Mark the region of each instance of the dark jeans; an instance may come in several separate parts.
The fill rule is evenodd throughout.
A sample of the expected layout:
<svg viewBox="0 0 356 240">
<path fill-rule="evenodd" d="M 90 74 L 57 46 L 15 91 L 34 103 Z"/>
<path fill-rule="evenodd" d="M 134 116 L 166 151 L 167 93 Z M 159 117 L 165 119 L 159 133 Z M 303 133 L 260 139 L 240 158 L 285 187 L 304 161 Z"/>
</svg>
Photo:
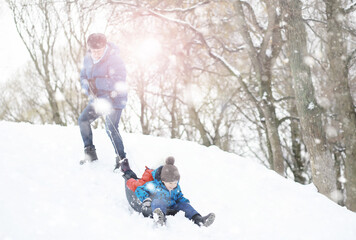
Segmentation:
<svg viewBox="0 0 356 240">
<path fill-rule="evenodd" d="M 116 155 L 119 155 L 121 159 L 125 158 L 126 156 L 122 139 L 118 129 L 119 122 L 121 117 L 122 109 L 113 109 L 111 113 L 105 117 L 105 123 L 106 131 L 114 147 Z M 80 116 L 78 120 L 79 125 L 82 138 L 84 143 L 84 147 L 93 146 L 93 139 L 92 130 L 90 124 L 99 117 L 102 115 L 96 113 L 93 104 L 89 104 L 83 111 Z"/>
<path fill-rule="evenodd" d="M 182 211 L 185 213 L 185 217 L 189 219 L 193 219 L 191 218 L 198 213 L 189 203 L 185 202 L 180 202 L 169 207 L 167 202 L 160 199 L 153 199 L 152 202 L 151 207 L 152 211 L 153 211 L 158 208 L 160 208 L 165 215 L 175 215 L 177 212 Z"/>
</svg>

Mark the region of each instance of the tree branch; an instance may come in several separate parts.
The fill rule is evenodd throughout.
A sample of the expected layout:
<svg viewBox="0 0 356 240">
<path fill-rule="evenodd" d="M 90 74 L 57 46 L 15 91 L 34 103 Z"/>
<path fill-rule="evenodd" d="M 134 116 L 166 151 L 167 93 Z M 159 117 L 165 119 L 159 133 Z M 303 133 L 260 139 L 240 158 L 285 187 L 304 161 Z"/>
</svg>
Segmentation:
<svg viewBox="0 0 356 240">
<path fill-rule="evenodd" d="M 356 7 L 356 2 L 354 2 L 352 3 L 342 11 L 346 14 L 352 13 L 351 12 L 355 11 Z"/>
<path fill-rule="evenodd" d="M 280 126 L 284 121 L 289 120 L 295 120 L 299 122 L 301 120 L 297 117 L 287 116 L 288 117 L 281 118 L 278 122 L 278 126 Z"/>
<path fill-rule="evenodd" d="M 200 2 L 190 7 L 186 8 L 182 8 L 166 9 L 162 9 L 156 8 L 154 9 L 155 11 L 171 13 L 174 12 L 180 12 L 182 13 L 194 10 L 199 7 L 210 3 L 212 1 L 208 0 L 206 1 Z"/>
</svg>

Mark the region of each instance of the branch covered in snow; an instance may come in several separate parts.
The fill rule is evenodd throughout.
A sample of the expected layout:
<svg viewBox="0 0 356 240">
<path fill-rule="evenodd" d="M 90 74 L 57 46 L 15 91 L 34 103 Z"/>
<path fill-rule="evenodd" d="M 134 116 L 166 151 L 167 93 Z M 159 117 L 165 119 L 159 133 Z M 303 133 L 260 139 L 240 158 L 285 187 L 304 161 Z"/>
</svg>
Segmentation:
<svg viewBox="0 0 356 240">
<path fill-rule="evenodd" d="M 151 15 L 166 21 L 178 24 L 179 25 L 186 27 L 194 32 L 199 37 L 200 43 L 206 47 L 208 51 L 208 54 L 213 58 L 217 60 L 231 73 L 238 79 L 238 81 L 251 100 L 255 105 L 259 112 L 262 112 L 259 106 L 259 102 L 258 101 L 249 90 L 247 85 L 243 80 L 239 71 L 228 62 L 225 58 L 213 51 L 211 47 L 206 40 L 204 34 L 189 22 L 174 18 L 165 15 L 161 13 L 160 13 L 154 9 L 145 9 L 145 12 Z M 110 0 L 113 2 L 126 4 L 126 2 L 116 1 Z M 202 6 L 200 5 L 202 4 L 198 5 L 193 6 L 193 7 Z M 209 1 L 207 1 L 203 3 L 207 3 Z"/>
<path fill-rule="evenodd" d="M 124 5 L 133 6 L 137 7 L 138 5 L 136 2 L 130 1 L 129 2 L 125 1 L 109 0 L 108 1 L 108 3 L 115 4 L 119 4 Z"/>
<path fill-rule="evenodd" d="M 289 120 L 293 121 L 291 120 L 300 121 L 300 118 L 299 117 L 287 116 L 288 117 L 284 117 L 280 119 L 278 125 L 281 125 L 284 121 Z"/>
<path fill-rule="evenodd" d="M 153 9 L 156 11 L 163 12 L 186 12 L 194 10 L 199 7 L 210 3 L 212 1 L 208 0 L 207 1 L 201 2 L 198 3 L 190 7 L 186 8 L 181 8 L 165 9 L 161 9 L 157 8 Z"/>
<path fill-rule="evenodd" d="M 247 8 L 251 17 L 252 22 L 251 22 L 255 28 L 259 30 L 260 33 L 264 31 L 263 27 L 258 23 L 257 18 L 254 11 L 252 7 L 248 2 L 242 1 L 241 0 L 241 4 Z"/>
<path fill-rule="evenodd" d="M 351 13 L 352 12 L 356 9 L 356 2 L 354 2 L 352 3 L 344 9 L 344 13 L 347 14 Z"/>
<path fill-rule="evenodd" d="M 153 10 L 146 10 L 150 13 L 155 16 L 165 20 L 179 24 L 187 27 L 199 34 L 201 34 L 201 32 L 190 23 L 177 19 L 166 16 Z"/>
<path fill-rule="evenodd" d="M 154 8 L 154 11 L 161 12 L 171 13 L 174 12 L 186 12 L 194 10 L 199 7 L 210 3 L 212 1 L 210 0 L 205 0 L 207 1 L 200 2 L 194 5 L 187 8 L 176 8 L 166 9 Z M 131 1 L 113 0 L 108 0 L 108 3 L 113 4 L 118 4 L 132 6 L 136 7 L 140 6 L 139 1 Z"/>
<path fill-rule="evenodd" d="M 220 61 L 220 62 L 224 64 L 223 65 L 231 71 L 236 77 L 240 77 L 241 75 L 239 71 L 235 68 L 225 59 L 221 56 L 217 54 L 211 50 L 210 49 L 210 54 Z"/>
<path fill-rule="evenodd" d="M 275 98 L 274 102 L 279 102 L 288 100 L 293 99 L 294 101 L 295 97 L 282 97 L 284 98 L 276 99 Z"/>
<path fill-rule="evenodd" d="M 242 79 L 240 72 L 234 67 L 224 58 L 218 54 L 214 52 L 207 42 L 202 32 L 201 32 L 195 27 L 190 23 L 177 19 L 172 18 L 156 12 L 152 10 L 148 10 L 148 12 L 155 16 L 165 20 L 179 24 L 187 27 L 193 31 L 198 35 L 200 39 L 202 44 L 207 47 L 209 55 L 220 62 L 222 65 L 226 67 L 228 71 L 232 73 L 238 80 L 240 84 L 249 97 L 250 97 L 251 101 L 255 103 L 256 108 L 260 110 L 259 106 L 258 101 L 249 90 L 247 85 L 246 84 Z"/>
<path fill-rule="evenodd" d="M 210 46 L 209 45 L 206 41 L 203 34 L 194 26 L 190 23 L 179 19 L 172 18 L 157 12 L 156 10 L 147 9 L 147 12 L 157 17 L 165 20 L 171 22 L 187 27 L 196 33 L 199 37 L 202 42 L 209 50 L 209 55 L 210 55 L 221 62 L 227 69 L 237 77 L 240 78 L 241 75 L 240 72 L 229 63 L 221 56 L 212 51 Z M 210 2 L 211 1 L 204 1 L 206 2 L 199 3 L 187 9 L 197 8 L 195 7 L 197 7 Z M 119 3 L 125 3 L 126 5 L 126 2 L 111 0 L 110 1 L 110 2 Z"/>
</svg>

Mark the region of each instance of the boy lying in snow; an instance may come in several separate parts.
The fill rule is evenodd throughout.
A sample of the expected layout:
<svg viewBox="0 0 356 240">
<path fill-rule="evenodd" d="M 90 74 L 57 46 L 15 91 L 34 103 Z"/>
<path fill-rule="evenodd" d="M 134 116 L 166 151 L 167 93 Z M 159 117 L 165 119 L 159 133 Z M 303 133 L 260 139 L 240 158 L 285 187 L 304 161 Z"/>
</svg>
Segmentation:
<svg viewBox="0 0 356 240">
<path fill-rule="evenodd" d="M 166 221 L 166 215 L 174 215 L 179 211 L 185 212 L 185 216 L 199 226 L 209 226 L 214 222 L 215 214 L 211 213 L 203 217 L 191 206 L 189 200 L 184 197 L 183 196 L 179 183 L 180 175 L 177 168 L 174 165 L 175 159 L 169 156 L 166 160 L 166 165 L 160 167 L 155 170 L 146 167 L 146 169 L 141 179 L 138 179 L 135 173 L 131 170 L 127 158 L 121 162 L 121 170 L 126 181 L 125 182 L 126 195 L 130 205 L 134 210 L 141 213 L 146 217 L 153 217 L 155 222 L 160 225 L 165 225 Z"/>
</svg>

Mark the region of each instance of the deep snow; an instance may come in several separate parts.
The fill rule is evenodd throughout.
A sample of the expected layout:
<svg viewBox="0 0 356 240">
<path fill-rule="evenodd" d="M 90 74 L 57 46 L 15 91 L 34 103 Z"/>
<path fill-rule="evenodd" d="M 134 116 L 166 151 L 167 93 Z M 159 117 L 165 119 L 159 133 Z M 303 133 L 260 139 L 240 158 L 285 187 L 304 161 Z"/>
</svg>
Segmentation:
<svg viewBox="0 0 356 240">
<path fill-rule="evenodd" d="M 124 239 L 174 239 L 181 240 L 198 239 L 211 240 L 226 239 L 241 240 L 246 239 L 299 240 L 356 240 L 356 214 L 337 205 L 318 193 L 313 186 L 303 186 L 283 178 L 251 159 L 245 159 L 233 154 L 224 152 L 215 147 L 205 147 L 190 142 L 133 134 L 122 133 L 128 157 L 132 167 L 138 174 L 142 174 L 145 166 L 158 167 L 168 155 L 174 155 L 181 177 L 180 184 L 184 194 L 201 214 L 216 213 L 215 223 L 209 228 L 199 228 L 189 221 L 180 213 L 174 217 L 168 217 L 167 227 L 155 227 L 151 219 L 147 219 L 130 210 L 124 192 L 124 181 L 120 175 L 112 172 L 114 164 L 114 155 L 113 148 L 104 130 L 100 129 L 94 131 L 94 139 L 100 161 L 81 166 L 77 163 L 83 156 L 81 139 L 78 126 L 64 127 L 49 125 L 44 126 L 19 123 L 0 122 L 0 239 Z"/>
</svg>

